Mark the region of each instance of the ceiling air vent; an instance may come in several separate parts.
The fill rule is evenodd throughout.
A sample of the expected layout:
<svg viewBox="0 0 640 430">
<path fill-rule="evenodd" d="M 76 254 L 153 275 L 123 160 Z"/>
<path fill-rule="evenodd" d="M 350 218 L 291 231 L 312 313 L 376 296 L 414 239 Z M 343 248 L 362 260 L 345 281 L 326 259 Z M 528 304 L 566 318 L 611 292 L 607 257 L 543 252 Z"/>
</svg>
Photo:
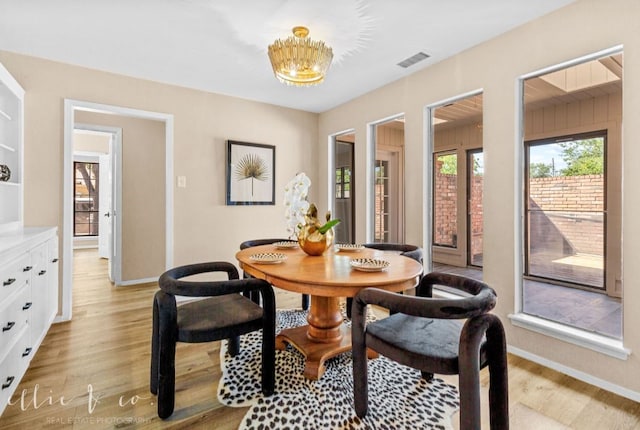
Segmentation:
<svg viewBox="0 0 640 430">
<path fill-rule="evenodd" d="M 423 52 L 420 52 L 404 60 L 397 64 L 399 66 L 405 68 L 407 68 L 427 58 L 429 58 L 429 55 Z"/>
</svg>

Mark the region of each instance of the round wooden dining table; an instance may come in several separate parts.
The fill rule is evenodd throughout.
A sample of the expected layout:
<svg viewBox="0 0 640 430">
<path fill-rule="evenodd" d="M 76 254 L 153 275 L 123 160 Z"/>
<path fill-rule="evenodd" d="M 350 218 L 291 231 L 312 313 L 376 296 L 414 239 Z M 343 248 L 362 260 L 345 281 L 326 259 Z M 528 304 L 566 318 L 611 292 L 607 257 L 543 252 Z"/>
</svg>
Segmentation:
<svg viewBox="0 0 640 430">
<path fill-rule="evenodd" d="M 373 287 L 395 292 L 405 291 L 416 286 L 423 269 L 422 265 L 413 259 L 395 253 L 365 248 L 357 252 L 347 252 L 330 249 L 320 256 L 309 256 L 298 247 L 291 249 L 278 249 L 273 245 L 263 245 L 242 250 L 235 254 L 240 266 L 244 272 L 256 278 L 265 280 L 274 286 L 286 290 L 310 295 L 311 299 L 310 309 L 307 318 L 308 325 L 283 330 L 276 336 L 276 348 L 284 349 L 288 343 L 299 350 L 306 358 L 304 374 L 307 378 L 316 380 L 321 377 L 325 369 L 324 362 L 328 359 L 351 349 L 351 334 L 349 329 L 345 327 L 339 305 L 341 297 L 354 297 L 362 288 Z M 355 258 L 371 258 L 389 261 L 389 266 L 382 271 L 366 272 L 353 269 L 350 263 Z M 276 264 L 265 264 L 252 260 L 251 255 L 275 252 L 285 254 L 286 260 Z"/>
</svg>

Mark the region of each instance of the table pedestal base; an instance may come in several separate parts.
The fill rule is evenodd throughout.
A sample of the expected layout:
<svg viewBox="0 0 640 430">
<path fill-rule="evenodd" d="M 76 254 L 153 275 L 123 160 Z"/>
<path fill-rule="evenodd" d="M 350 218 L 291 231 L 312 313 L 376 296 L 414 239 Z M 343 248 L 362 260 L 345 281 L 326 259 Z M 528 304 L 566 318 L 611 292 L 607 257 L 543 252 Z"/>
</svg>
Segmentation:
<svg viewBox="0 0 640 430">
<path fill-rule="evenodd" d="M 286 344 L 292 345 L 305 356 L 305 363 L 304 376 L 308 379 L 317 380 L 321 377 L 325 370 L 325 361 L 341 353 L 346 352 L 351 350 L 351 330 L 343 324 L 340 328 L 341 337 L 337 340 L 332 342 L 319 342 L 311 340 L 308 335 L 308 325 L 283 330 L 276 336 L 276 348 L 282 350 L 286 348 Z M 368 348 L 367 353 L 368 358 L 377 358 L 378 354 Z"/>
</svg>

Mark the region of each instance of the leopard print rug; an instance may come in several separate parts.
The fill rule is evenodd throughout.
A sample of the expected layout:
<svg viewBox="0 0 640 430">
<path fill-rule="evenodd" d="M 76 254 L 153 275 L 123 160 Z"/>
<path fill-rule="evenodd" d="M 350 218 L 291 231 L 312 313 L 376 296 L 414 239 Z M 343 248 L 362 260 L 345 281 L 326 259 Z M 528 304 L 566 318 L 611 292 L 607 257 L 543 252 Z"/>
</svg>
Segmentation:
<svg viewBox="0 0 640 430">
<path fill-rule="evenodd" d="M 369 362 L 369 408 L 365 419 L 358 418 L 353 407 L 353 385 L 351 353 L 343 353 L 327 361 L 325 374 L 318 381 L 308 380 L 303 376 L 304 356 L 290 346 L 285 350 L 276 352 L 276 377 L 275 394 L 265 398 L 261 392 L 261 331 L 241 336 L 241 353 L 232 358 L 228 355 L 226 341 L 221 348 L 221 365 L 223 374 L 218 387 L 218 399 L 222 404 L 233 407 L 250 407 L 239 428 L 244 429 L 415 429 L 452 429 L 451 416 L 459 407 L 457 389 L 436 377 L 430 384 L 421 379 L 419 371 L 401 365 L 382 356 Z M 278 310 L 276 332 L 286 328 L 306 324 L 306 310 Z"/>
</svg>

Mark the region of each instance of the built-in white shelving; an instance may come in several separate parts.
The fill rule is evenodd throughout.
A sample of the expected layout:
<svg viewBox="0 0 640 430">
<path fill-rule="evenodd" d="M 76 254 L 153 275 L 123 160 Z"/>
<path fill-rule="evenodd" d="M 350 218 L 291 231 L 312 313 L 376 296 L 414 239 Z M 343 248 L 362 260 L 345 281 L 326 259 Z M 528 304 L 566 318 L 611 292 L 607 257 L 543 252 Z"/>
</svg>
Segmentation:
<svg viewBox="0 0 640 430">
<path fill-rule="evenodd" d="M 21 228 L 23 224 L 23 126 L 24 104 L 24 91 L 17 81 L 10 74 L 5 67 L 0 64 L 0 164 L 8 167 L 10 174 L 8 181 L 0 181 L 0 232 Z"/>
</svg>

